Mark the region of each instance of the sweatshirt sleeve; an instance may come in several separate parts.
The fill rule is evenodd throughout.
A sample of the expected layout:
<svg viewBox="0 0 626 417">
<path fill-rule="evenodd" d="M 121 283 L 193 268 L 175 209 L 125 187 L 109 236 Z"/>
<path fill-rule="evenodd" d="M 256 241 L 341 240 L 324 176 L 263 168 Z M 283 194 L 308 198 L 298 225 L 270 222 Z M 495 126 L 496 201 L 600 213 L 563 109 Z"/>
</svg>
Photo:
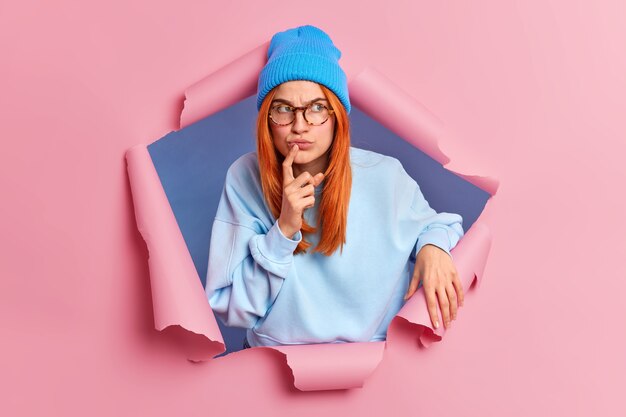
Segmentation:
<svg viewBox="0 0 626 417">
<path fill-rule="evenodd" d="M 419 185 L 415 184 L 415 188 L 413 200 L 411 208 L 413 212 L 420 231 L 418 237 L 412 256 L 414 260 L 421 249 L 425 244 L 431 244 L 436 246 L 443 250 L 451 256 L 450 252 L 456 245 L 464 234 L 462 226 L 462 216 L 456 213 L 440 212 L 438 213 L 433 209 L 429 205 L 422 193 Z"/>
<path fill-rule="evenodd" d="M 230 182 L 238 180 L 227 174 L 227 178 L 213 225 L 210 243 L 206 285 L 205 289 L 208 300 L 215 314 L 226 326 L 248 328 L 253 328 L 258 319 L 265 315 L 277 297 L 285 279 L 293 272 L 293 252 L 302 238 L 302 234 L 299 230 L 291 239 L 285 236 L 280 229 L 277 220 L 264 234 L 261 220 L 254 217 L 254 204 L 247 204 L 256 200 L 254 195 L 246 196 L 245 185 Z"/>
<path fill-rule="evenodd" d="M 398 162 L 400 173 L 400 180 L 401 190 L 408 190 L 407 197 L 412 196 L 409 201 L 410 206 L 409 211 L 409 217 L 412 225 L 411 229 L 416 231 L 417 234 L 416 243 L 411 254 L 411 260 L 415 260 L 422 247 L 428 244 L 434 245 L 445 251 L 450 256 L 450 252 L 456 245 L 464 234 L 462 226 L 462 216 L 455 213 L 441 212 L 437 212 L 429 205 L 416 181 L 406 172 L 399 161 Z"/>
</svg>

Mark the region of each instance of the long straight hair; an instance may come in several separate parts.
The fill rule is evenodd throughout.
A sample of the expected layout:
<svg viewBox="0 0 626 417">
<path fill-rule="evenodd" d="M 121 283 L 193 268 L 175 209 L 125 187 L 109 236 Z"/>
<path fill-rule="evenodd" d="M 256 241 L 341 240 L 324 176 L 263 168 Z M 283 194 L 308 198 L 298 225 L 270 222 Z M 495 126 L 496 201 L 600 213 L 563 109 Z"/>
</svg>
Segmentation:
<svg viewBox="0 0 626 417">
<path fill-rule="evenodd" d="M 319 84 L 330 105 L 334 112 L 330 117 L 336 117 L 332 142 L 328 150 L 329 162 L 324 178 L 324 184 L 318 210 L 318 223 L 317 227 L 308 224 L 303 215 L 301 231 L 304 237 L 295 249 L 294 254 L 305 252 L 312 244 L 305 239 L 306 235 L 314 233 L 321 227 L 321 233 L 319 241 L 313 251 L 329 256 L 341 245 L 340 254 L 346 241 L 347 218 L 352 182 L 352 175 L 350 163 L 350 133 L 349 118 L 344 106 L 334 93 L 323 85 Z M 265 97 L 258 114 L 257 123 L 257 153 L 259 165 L 262 189 L 265 200 L 276 219 L 280 216 L 282 206 L 283 184 L 282 164 L 285 158 L 275 147 L 270 128 L 269 112 L 277 86 Z"/>
</svg>

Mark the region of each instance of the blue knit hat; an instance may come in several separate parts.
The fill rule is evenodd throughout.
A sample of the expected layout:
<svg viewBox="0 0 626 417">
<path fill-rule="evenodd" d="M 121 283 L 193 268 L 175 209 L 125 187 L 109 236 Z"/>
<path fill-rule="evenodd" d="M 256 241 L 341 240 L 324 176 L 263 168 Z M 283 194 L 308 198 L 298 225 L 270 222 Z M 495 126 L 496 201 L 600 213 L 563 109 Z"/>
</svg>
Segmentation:
<svg viewBox="0 0 626 417">
<path fill-rule="evenodd" d="M 260 73 L 258 82 L 257 97 L 257 109 L 259 110 L 265 97 L 273 88 L 282 83 L 292 80 L 307 80 L 319 83 L 330 89 L 340 100 L 349 115 L 351 108 L 349 98 L 346 75 L 339 65 L 338 61 L 341 56 L 341 52 L 333 43 L 331 39 L 323 30 L 311 25 L 306 25 L 273 34 L 267 53 L 268 61 Z"/>
</svg>

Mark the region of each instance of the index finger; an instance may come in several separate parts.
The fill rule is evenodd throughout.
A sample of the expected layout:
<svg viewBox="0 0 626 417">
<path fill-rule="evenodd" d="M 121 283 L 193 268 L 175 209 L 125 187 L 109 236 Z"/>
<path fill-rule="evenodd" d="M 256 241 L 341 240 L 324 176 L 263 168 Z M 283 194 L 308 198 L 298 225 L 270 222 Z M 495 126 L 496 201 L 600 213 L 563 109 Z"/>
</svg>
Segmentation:
<svg viewBox="0 0 626 417">
<path fill-rule="evenodd" d="M 430 289 L 425 289 L 425 293 L 427 302 L 427 307 L 431 320 L 436 328 L 439 328 L 439 324 L 437 306 L 437 296 L 433 288 L 428 288 Z"/>
<path fill-rule="evenodd" d="M 282 165 L 283 167 L 283 188 L 294 180 L 292 164 L 297 152 L 298 152 L 299 148 L 295 143 L 289 151 Z"/>
</svg>

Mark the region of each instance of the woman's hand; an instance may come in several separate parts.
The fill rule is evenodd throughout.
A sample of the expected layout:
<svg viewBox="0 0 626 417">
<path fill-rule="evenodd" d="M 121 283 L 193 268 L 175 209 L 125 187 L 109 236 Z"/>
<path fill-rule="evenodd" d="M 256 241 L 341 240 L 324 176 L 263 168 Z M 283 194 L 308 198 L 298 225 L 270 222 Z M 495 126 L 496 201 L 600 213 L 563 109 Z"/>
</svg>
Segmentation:
<svg viewBox="0 0 626 417">
<path fill-rule="evenodd" d="M 457 304 L 462 307 L 464 297 L 461 283 L 455 266 L 450 256 L 443 249 L 431 244 L 427 244 L 422 247 L 417 255 L 414 271 L 405 299 L 410 298 L 416 291 L 421 277 L 426 298 L 429 314 L 435 328 L 439 328 L 437 308 L 437 300 L 439 302 L 443 317 L 445 328 L 449 327 L 451 323 L 450 318 L 455 321 L 457 314 Z"/>
<path fill-rule="evenodd" d="M 281 212 L 278 220 L 279 226 L 284 235 L 290 238 L 298 232 L 302 226 L 302 218 L 304 210 L 315 205 L 314 187 L 320 184 L 324 177 L 324 173 L 321 172 L 313 177 L 308 171 L 303 172 L 296 178 L 294 178 L 292 165 L 299 148 L 298 146 L 294 144 L 283 162 L 283 191 Z"/>
</svg>

